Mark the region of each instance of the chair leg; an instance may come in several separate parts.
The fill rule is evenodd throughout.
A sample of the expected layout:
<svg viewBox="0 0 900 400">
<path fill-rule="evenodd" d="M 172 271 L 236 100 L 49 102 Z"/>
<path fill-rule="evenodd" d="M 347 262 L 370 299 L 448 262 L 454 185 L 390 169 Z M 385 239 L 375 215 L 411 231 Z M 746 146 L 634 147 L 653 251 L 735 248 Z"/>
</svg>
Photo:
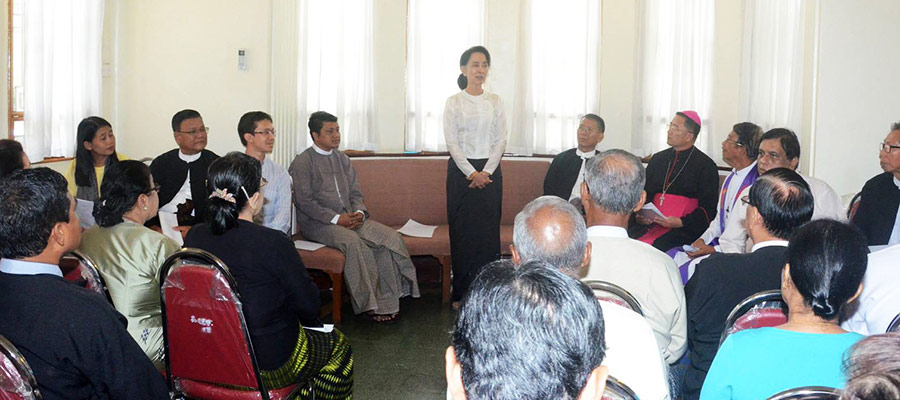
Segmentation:
<svg viewBox="0 0 900 400">
<path fill-rule="evenodd" d="M 333 294 L 332 292 L 332 318 L 335 325 L 340 324 L 342 320 L 342 316 L 343 290 L 343 273 L 327 273 L 332 281 Z"/>
<path fill-rule="evenodd" d="M 451 281 L 451 271 L 452 265 L 451 256 L 447 255 L 444 255 L 439 257 L 440 262 L 442 267 L 442 294 L 441 292 L 442 300 L 442 305 L 447 305 L 450 303 Z"/>
</svg>

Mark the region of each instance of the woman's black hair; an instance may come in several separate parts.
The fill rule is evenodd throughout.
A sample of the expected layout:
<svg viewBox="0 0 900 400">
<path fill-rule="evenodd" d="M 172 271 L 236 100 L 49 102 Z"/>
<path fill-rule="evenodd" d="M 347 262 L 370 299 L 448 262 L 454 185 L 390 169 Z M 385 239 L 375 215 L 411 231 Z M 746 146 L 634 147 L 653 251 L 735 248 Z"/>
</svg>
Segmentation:
<svg viewBox="0 0 900 400">
<path fill-rule="evenodd" d="M 790 276 L 795 286 L 815 315 L 826 320 L 835 320 L 839 316 L 841 309 L 857 292 L 866 270 L 868 258 L 867 239 L 854 227 L 834 220 L 820 219 L 806 224 L 799 228 L 790 239 L 788 250 L 788 261 L 790 265 Z"/>
<path fill-rule="evenodd" d="M 9 139 L 0 139 L 0 178 L 4 177 L 14 171 L 24 168 L 24 153 L 22 145 L 17 141 Z"/>
<path fill-rule="evenodd" d="M 92 213 L 98 225 L 102 227 L 110 227 L 123 222 L 123 215 L 133 208 L 141 194 L 149 194 L 152 189 L 151 182 L 151 173 L 149 167 L 141 162 L 133 160 L 125 160 L 111 166 L 106 170 L 100 189 L 101 196 L 95 201 Z"/>
<path fill-rule="evenodd" d="M 207 191 L 212 194 L 207 202 L 207 220 L 210 231 L 217 236 L 237 225 L 239 213 L 248 203 L 250 198 L 259 190 L 261 179 L 261 163 L 256 159 L 241 152 L 232 152 L 214 161 L 209 167 L 207 177 Z M 218 193 L 224 196 L 216 195 Z M 233 202 L 227 199 L 233 199 Z"/>
<path fill-rule="evenodd" d="M 91 186 L 92 177 L 94 177 L 94 161 L 90 151 L 84 147 L 84 142 L 92 142 L 98 130 L 102 127 L 111 127 L 111 123 L 99 116 L 90 116 L 83 119 L 79 124 L 77 128 L 75 159 L 75 180 L 76 186 Z M 115 151 L 107 158 L 105 167 L 110 167 L 119 161 Z"/>
<path fill-rule="evenodd" d="M 469 60 L 474 53 L 482 53 L 485 57 L 488 65 L 491 65 L 491 58 L 490 54 L 486 48 L 480 45 L 478 46 L 474 46 L 470 48 L 463 52 L 460 58 L 460 66 L 464 66 L 468 64 Z M 457 82 L 461 90 L 464 90 L 467 86 L 467 78 L 464 74 L 460 73 Z"/>
</svg>

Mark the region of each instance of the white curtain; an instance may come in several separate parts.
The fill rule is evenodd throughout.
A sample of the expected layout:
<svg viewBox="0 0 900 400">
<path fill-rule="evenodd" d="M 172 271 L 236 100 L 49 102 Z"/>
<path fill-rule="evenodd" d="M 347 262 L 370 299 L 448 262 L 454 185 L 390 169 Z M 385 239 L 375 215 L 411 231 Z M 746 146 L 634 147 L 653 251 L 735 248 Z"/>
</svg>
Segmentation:
<svg viewBox="0 0 900 400">
<path fill-rule="evenodd" d="M 517 63 L 515 90 L 511 98 L 503 98 L 508 102 L 512 102 L 513 108 L 507 152 L 528 155 L 535 153 L 552 154 L 575 147 L 577 130 L 581 117 L 587 113 L 599 113 L 599 94 L 600 0 L 570 0 L 555 2 L 540 0 L 527 0 L 522 2 L 521 21 L 518 27 L 520 48 L 518 59 L 511 61 Z"/>
<path fill-rule="evenodd" d="M 760 125 L 765 130 L 778 127 L 786 127 L 798 133 L 802 131 L 802 115 L 804 68 L 804 0 L 755 0 L 745 2 L 744 19 L 744 31 L 741 84 L 740 109 L 740 118 Z"/>
<path fill-rule="evenodd" d="M 443 135 L 443 110 L 446 99 L 459 91 L 456 80 L 460 72 L 459 57 L 467 48 L 484 43 L 484 0 L 458 0 L 454 1 L 408 0 L 407 34 L 407 82 L 406 86 L 407 128 L 405 148 L 410 151 L 447 151 Z"/>
<path fill-rule="evenodd" d="M 714 0 L 640 0 L 638 7 L 638 44 L 636 50 L 636 79 L 634 96 L 632 150 L 639 156 L 647 155 L 667 148 L 666 141 L 667 126 L 675 112 L 682 110 L 696 110 L 702 119 L 702 128 L 696 143 L 697 147 L 709 154 L 718 141 L 710 139 L 710 134 L 716 132 L 715 122 L 710 113 L 712 90 L 714 31 Z"/>
<path fill-rule="evenodd" d="M 41 160 L 46 157 L 61 156 L 74 156 L 77 125 L 85 116 L 101 114 L 101 53 L 104 0 L 74 0 L 64 1 L 42 0 L 26 0 L 24 12 L 24 69 L 25 133 L 23 146 L 31 160 Z"/>
<path fill-rule="evenodd" d="M 322 0 L 305 0 L 300 2 L 298 7 L 299 27 L 297 82 L 297 109 L 301 128 L 310 114 L 320 110 L 329 112 L 338 118 L 341 131 L 342 149 L 376 150 L 375 131 L 374 73 L 373 14 L 374 0 L 348 1 Z M 307 131 L 301 129 L 297 132 L 298 138 L 296 150 L 300 153 L 312 143 Z M 281 61 L 273 59 L 273 64 Z"/>
</svg>

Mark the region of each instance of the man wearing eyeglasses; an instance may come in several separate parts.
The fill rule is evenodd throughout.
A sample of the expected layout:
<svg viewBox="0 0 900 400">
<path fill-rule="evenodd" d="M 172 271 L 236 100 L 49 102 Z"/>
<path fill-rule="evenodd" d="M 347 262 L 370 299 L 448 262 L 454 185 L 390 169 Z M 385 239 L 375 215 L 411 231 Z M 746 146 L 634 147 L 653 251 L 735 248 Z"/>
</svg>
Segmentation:
<svg viewBox="0 0 900 400">
<path fill-rule="evenodd" d="M 604 139 L 605 124 L 602 118 L 594 114 L 587 114 L 581 119 L 577 133 L 577 147 L 559 153 L 553 160 L 547 172 L 544 182 L 544 195 L 553 195 L 568 200 L 580 197 L 580 189 L 584 176 L 585 161 L 597 154 L 596 146 Z"/>
<path fill-rule="evenodd" d="M 760 139 L 759 152 L 757 159 L 757 168 L 760 176 L 771 169 L 778 168 L 787 168 L 794 170 L 798 169 L 800 157 L 800 146 L 798 138 L 791 130 L 784 128 L 778 128 L 767 131 Z M 811 220 L 827 218 L 842 221 L 846 220 L 845 210 L 840 197 L 826 182 L 800 173 L 800 175 L 809 186 L 814 199 L 814 212 Z M 746 205 L 738 201 L 733 211 L 735 217 L 726 221 L 725 230 L 720 238 L 720 245 L 724 252 L 736 252 L 745 253 L 752 245 L 752 240 L 748 240 L 748 236 L 745 224 Z"/>
<path fill-rule="evenodd" d="M 240 119 L 237 128 L 239 139 L 246 149 L 246 154 L 259 160 L 262 166 L 262 177 L 266 184 L 263 191 L 264 201 L 261 217 L 264 226 L 290 234 L 291 222 L 291 178 L 286 169 L 266 155 L 272 153 L 275 142 L 276 133 L 271 116 L 263 111 L 246 112 Z"/>
<path fill-rule="evenodd" d="M 762 134 L 761 128 L 750 122 L 743 122 L 734 125 L 732 131 L 722 143 L 722 156 L 724 161 L 732 167 L 732 171 L 726 179 L 721 189 L 716 216 L 707 229 L 698 239 L 691 244 L 694 250 L 677 252 L 673 258 L 680 267 L 683 281 L 687 280 L 693 272 L 695 265 L 704 257 L 710 254 L 723 251 L 719 243 L 719 237 L 724 231 L 726 222 L 741 196 L 747 193 L 746 191 L 756 180 L 758 176 L 757 161 L 759 139 Z M 738 252 L 727 248 L 725 252 Z"/>
<path fill-rule="evenodd" d="M 205 126 L 201 115 L 195 110 L 185 109 L 176 113 L 172 118 L 173 135 L 178 147 L 155 158 L 150 167 L 154 180 L 160 187 L 159 196 L 160 212 L 177 213 L 179 226 L 189 226 L 205 220 L 205 205 L 209 193 L 206 188 L 207 169 L 212 162 L 220 156 L 206 149 L 209 128 Z"/>
<path fill-rule="evenodd" d="M 863 231 L 867 238 L 870 246 L 883 245 L 891 245 L 900 243 L 900 186 L 900 121 L 891 125 L 891 131 L 880 145 L 880 151 L 879 155 L 880 165 L 884 172 L 867 181 L 861 191 L 859 205 L 852 222 Z"/>
</svg>

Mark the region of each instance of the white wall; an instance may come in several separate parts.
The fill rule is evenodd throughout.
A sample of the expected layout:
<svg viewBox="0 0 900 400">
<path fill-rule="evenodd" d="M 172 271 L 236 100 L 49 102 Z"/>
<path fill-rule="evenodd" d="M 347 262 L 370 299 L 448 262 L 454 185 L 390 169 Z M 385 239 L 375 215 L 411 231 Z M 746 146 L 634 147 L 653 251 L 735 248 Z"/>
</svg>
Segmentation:
<svg viewBox="0 0 900 400">
<path fill-rule="evenodd" d="M 895 0 L 859 0 L 850 2 L 839 0 L 822 0 L 820 8 L 819 48 L 814 159 L 812 169 L 814 175 L 827 181 L 841 194 L 858 191 L 866 180 L 881 171 L 878 162 L 878 144 L 888 135 L 890 123 L 900 119 L 900 27 L 900 3 Z"/>
</svg>

